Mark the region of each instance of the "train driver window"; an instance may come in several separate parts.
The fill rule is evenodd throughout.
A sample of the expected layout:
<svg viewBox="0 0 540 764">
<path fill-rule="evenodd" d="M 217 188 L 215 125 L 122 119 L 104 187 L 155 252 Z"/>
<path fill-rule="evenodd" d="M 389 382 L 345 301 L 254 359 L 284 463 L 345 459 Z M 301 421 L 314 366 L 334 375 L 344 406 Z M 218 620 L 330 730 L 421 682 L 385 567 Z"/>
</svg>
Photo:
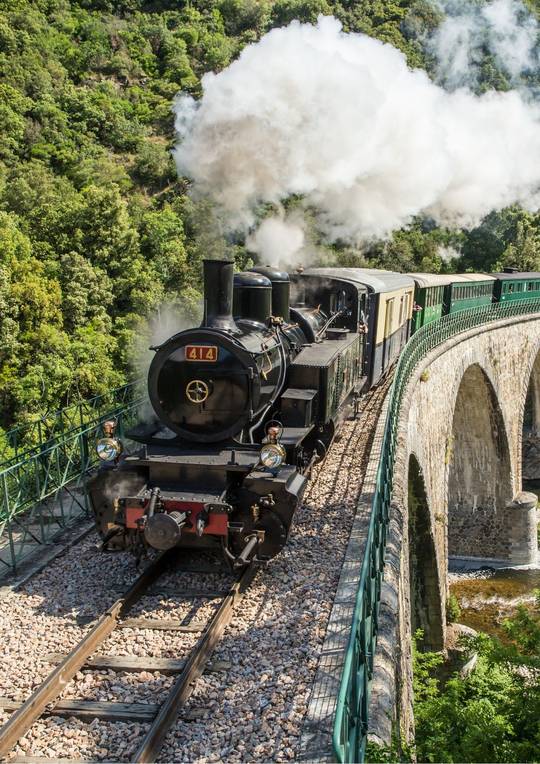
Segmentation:
<svg viewBox="0 0 540 764">
<path fill-rule="evenodd" d="M 509 293 L 513 293 L 514 291 L 514 286 L 513 284 L 509 284 L 508 287 L 508 291 Z"/>
</svg>

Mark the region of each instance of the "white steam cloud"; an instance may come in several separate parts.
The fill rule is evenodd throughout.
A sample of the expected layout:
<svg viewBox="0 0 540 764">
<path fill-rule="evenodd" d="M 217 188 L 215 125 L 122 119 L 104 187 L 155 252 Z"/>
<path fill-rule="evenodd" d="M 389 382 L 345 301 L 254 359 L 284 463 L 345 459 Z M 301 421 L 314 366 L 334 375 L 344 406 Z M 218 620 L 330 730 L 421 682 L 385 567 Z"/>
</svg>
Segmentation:
<svg viewBox="0 0 540 764">
<path fill-rule="evenodd" d="M 298 216 L 286 218 L 282 216 L 273 216 L 265 219 L 260 225 L 246 240 L 246 245 L 249 250 L 258 254 L 261 263 L 277 266 L 285 263 L 290 268 L 301 264 L 305 250 L 305 233 L 302 220 Z"/>
<path fill-rule="evenodd" d="M 449 246 L 439 246 L 437 253 L 443 262 L 448 263 L 452 262 L 452 260 L 456 260 L 460 258 L 461 254 L 458 250 L 453 247 Z"/>
<path fill-rule="evenodd" d="M 182 95 L 175 104 L 177 130 L 181 140 L 174 153 L 179 171 L 194 179 L 196 194 L 208 196 L 219 205 L 229 228 L 248 232 L 256 225 L 256 212 L 262 202 L 278 205 L 293 194 L 315 213 L 317 226 L 328 239 L 357 243 L 386 236 L 422 214 L 443 225 L 468 227 L 477 223 L 488 213 L 516 202 L 536 210 L 540 200 L 540 112 L 519 92 L 492 92 L 479 96 L 463 88 L 450 93 L 432 82 L 424 71 L 410 69 L 403 54 L 389 45 L 363 35 L 343 33 L 340 23 L 332 17 L 320 17 L 316 26 L 294 22 L 287 27 L 272 30 L 257 43 L 246 47 L 237 60 L 221 73 L 204 76 L 201 102 Z M 293 255 L 300 244 L 300 234 L 292 232 L 282 214 L 266 223 L 250 238 L 264 258 L 275 243 Z"/>
<path fill-rule="evenodd" d="M 493 58 L 497 68 L 507 76 L 514 87 L 525 88 L 524 76 L 538 71 L 540 67 L 539 38 L 540 25 L 521 0 L 496 0 L 486 5 L 479 5 L 466 0 L 440 0 L 439 7 L 446 13 L 446 17 L 429 41 L 427 47 L 436 56 L 438 63 L 437 71 L 438 79 L 445 87 L 454 88 L 466 86 L 475 87 L 479 84 L 482 63 L 488 53 Z"/>
</svg>

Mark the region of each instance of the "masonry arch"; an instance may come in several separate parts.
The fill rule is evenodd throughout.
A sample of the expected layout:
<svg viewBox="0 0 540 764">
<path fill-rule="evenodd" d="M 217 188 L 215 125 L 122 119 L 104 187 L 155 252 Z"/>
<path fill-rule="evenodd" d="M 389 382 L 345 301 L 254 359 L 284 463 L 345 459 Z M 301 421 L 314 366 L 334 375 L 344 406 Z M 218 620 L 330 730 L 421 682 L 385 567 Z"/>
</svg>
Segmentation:
<svg viewBox="0 0 540 764">
<path fill-rule="evenodd" d="M 540 350 L 533 363 L 527 383 L 528 384 L 523 415 L 522 442 L 522 476 L 524 489 L 537 487 L 540 483 Z"/>
<path fill-rule="evenodd" d="M 409 457 L 408 478 L 408 521 L 411 630 L 413 634 L 420 628 L 423 632 L 423 650 L 442 650 L 444 641 L 442 604 L 435 543 L 433 533 L 431 515 L 422 471 L 415 454 Z"/>
<path fill-rule="evenodd" d="M 540 438 L 540 352 L 539 350 L 533 363 L 529 377 L 525 404 L 524 419 L 524 431 L 535 437 Z"/>
<path fill-rule="evenodd" d="M 448 478 L 448 555 L 455 557 L 479 557 L 497 559 L 507 559 L 511 541 L 505 531 L 505 518 L 506 506 L 512 498 L 512 477 L 510 452 L 505 424 L 493 385 L 480 365 L 474 364 L 466 369 L 459 387 L 455 404 L 452 425 L 452 433 L 447 446 Z"/>
</svg>

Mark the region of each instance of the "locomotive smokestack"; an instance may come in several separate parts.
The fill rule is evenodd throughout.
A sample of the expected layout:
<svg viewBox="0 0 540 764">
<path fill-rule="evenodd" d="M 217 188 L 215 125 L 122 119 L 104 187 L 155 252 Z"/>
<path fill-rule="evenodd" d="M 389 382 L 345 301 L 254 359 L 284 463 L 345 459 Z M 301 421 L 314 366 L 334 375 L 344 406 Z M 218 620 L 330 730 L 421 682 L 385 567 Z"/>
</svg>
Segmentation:
<svg viewBox="0 0 540 764">
<path fill-rule="evenodd" d="M 232 315 L 233 295 L 233 270 L 234 262 L 230 260 L 214 260 L 208 259 L 203 261 L 204 275 L 204 318 L 201 326 L 233 332 L 238 331 Z"/>
</svg>

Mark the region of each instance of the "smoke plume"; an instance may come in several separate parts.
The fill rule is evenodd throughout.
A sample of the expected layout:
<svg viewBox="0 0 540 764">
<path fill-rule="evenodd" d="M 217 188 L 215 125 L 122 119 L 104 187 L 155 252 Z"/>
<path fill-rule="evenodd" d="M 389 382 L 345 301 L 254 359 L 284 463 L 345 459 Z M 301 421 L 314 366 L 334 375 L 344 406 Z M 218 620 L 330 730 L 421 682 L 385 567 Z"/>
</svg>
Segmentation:
<svg viewBox="0 0 540 764">
<path fill-rule="evenodd" d="M 186 290 L 182 298 L 161 304 L 159 310 L 148 318 L 141 320 L 132 346 L 130 350 L 130 363 L 139 385 L 139 392 L 142 396 L 146 391 L 146 382 L 150 365 L 155 354 L 154 348 L 160 345 L 168 339 L 181 331 L 200 325 L 202 319 L 203 307 L 201 297 L 192 290 Z M 142 415 L 143 420 L 151 418 L 151 408 L 149 403 Z"/>
<path fill-rule="evenodd" d="M 338 21 L 331 17 L 320 17 L 316 26 L 294 22 L 285 28 L 274 29 L 255 44 L 247 46 L 237 60 L 221 73 L 204 75 L 201 101 L 180 95 L 175 104 L 176 128 L 180 139 L 175 156 L 179 172 L 193 178 L 195 193 L 212 199 L 218 205 L 230 229 L 248 232 L 256 226 L 256 212 L 264 202 L 275 205 L 294 195 L 315 212 L 317 227 L 329 241 L 343 240 L 354 244 L 383 237 L 411 222 L 414 216 L 424 215 L 445 226 L 473 227 L 488 213 L 517 202 L 534 211 L 540 200 L 540 115 L 538 107 L 518 92 L 491 92 L 478 96 L 466 89 L 449 92 L 430 80 L 424 71 L 410 69 L 403 54 L 391 46 L 360 34 L 344 34 Z M 280 215 L 254 233 L 250 240 L 263 255 L 276 244 L 293 255 L 301 244 L 300 233 L 290 231 L 286 220 Z M 501 4 L 490 5 L 492 15 Z"/>
<path fill-rule="evenodd" d="M 265 218 L 260 225 L 246 240 L 246 247 L 250 251 L 258 254 L 260 263 L 276 266 L 287 264 L 289 268 L 299 265 L 304 260 L 305 246 L 305 233 L 303 221 L 298 215 L 285 218 L 282 214 Z"/>
<path fill-rule="evenodd" d="M 479 5 L 466 0 L 439 0 L 438 6 L 445 12 L 446 17 L 429 40 L 426 47 L 437 58 L 437 81 L 450 89 L 466 86 L 477 88 L 482 78 L 482 67 L 490 55 L 498 70 L 503 73 L 514 87 L 525 91 L 531 87 L 526 77 L 538 72 L 540 68 L 539 34 L 540 26 L 521 0 L 496 0 L 486 5 Z"/>
</svg>

